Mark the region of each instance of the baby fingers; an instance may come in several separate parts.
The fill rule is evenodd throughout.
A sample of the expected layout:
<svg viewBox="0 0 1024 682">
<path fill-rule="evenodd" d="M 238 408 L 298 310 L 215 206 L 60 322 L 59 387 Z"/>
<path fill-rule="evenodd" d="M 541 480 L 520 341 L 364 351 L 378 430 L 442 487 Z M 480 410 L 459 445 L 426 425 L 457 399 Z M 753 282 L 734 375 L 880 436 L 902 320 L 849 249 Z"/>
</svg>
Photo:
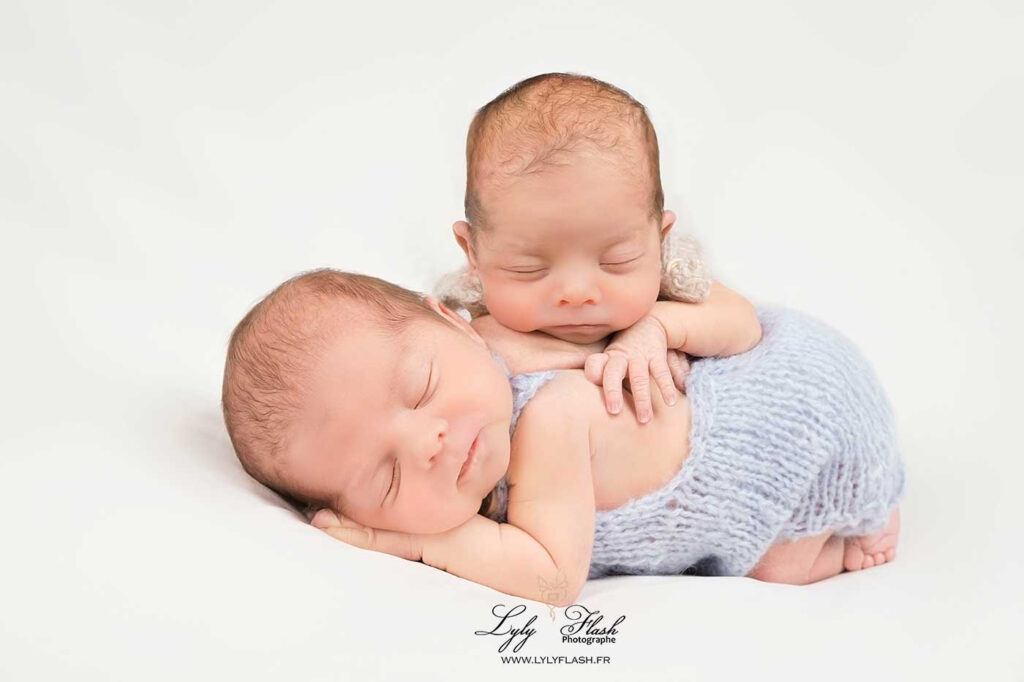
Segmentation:
<svg viewBox="0 0 1024 682">
<path fill-rule="evenodd" d="M 326 508 L 322 508 L 315 513 L 310 520 L 311 525 L 320 529 L 325 529 L 329 527 L 340 525 L 340 520 L 338 516 L 333 510 Z"/>
<path fill-rule="evenodd" d="M 358 523 L 329 509 L 320 509 L 313 518 L 312 524 L 334 538 L 352 546 L 388 554 L 413 561 L 422 560 L 422 536 L 403 532 L 375 529 Z"/>
<path fill-rule="evenodd" d="M 657 385 L 666 404 L 670 406 L 674 405 L 677 401 L 678 395 L 674 381 L 673 375 L 670 369 L 666 358 L 659 358 L 651 361 L 650 366 L 651 375 Z"/>
<path fill-rule="evenodd" d="M 644 357 L 636 357 L 629 360 L 629 374 L 630 386 L 639 423 L 647 423 L 653 416 L 653 411 L 650 390 L 650 366 Z"/>
<path fill-rule="evenodd" d="M 618 414 L 623 408 L 623 397 L 622 386 L 629 365 L 626 356 L 616 353 L 608 355 L 608 360 L 605 365 L 602 380 L 607 410 L 612 414 Z"/>
<path fill-rule="evenodd" d="M 358 524 L 328 508 L 323 508 L 316 512 L 311 521 L 312 525 L 337 539 L 349 544 L 363 548 L 372 549 L 373 541 L 373 531 Z"/>
<path fill-rule="evenodd" d="M 587 379 L 597 385 L 601 385 L 605 367 L 609 359 L 607 353 L 594 353 L 586 357 L 584 368 L 584 372 Z"/>
<path fill-rule="evenodd" d="M 671 372 L 674 383 L 680 392 L 686 393 L 686 379 L 690 370 L 690 364 L 684 353 L 675 349 L 669 349 L 667 352 L 667 364 Z"/>
<path fill-rule="evenodd" d="M 321 529 L 327 534 L 347 544 L 355 546 L 364 549 L 376 550 L 375 534 L 373 529 L 363 527 L 341 526 L 333 526 Z"/>
</svg>

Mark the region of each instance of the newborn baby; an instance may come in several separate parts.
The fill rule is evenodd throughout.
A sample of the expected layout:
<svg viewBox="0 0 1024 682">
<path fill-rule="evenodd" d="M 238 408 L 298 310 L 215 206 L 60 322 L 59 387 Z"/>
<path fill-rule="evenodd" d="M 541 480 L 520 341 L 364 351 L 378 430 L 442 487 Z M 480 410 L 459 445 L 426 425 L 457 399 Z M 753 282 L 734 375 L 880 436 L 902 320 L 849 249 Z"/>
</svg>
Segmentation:
<svg viewBox="0 0 1024 682">
<path fill-rule="evenodd" d="M 695 361 L 685 396 L 673 405 L 652 394 L 653 419 L 647 425 L 607 414 L 600 391 L 578 369 L 510 377 L 472 325 L 438 302 L 372 277 L 322 270 L 288 280 L 252 309 L 232 334 L 224 375 L 223 402 L 227 430 L 244 469 L 259 481 L 318 512 L 312 523 L 349 544 L 419 561 L 516 596 L 566 605 L 576 600 L 587 578 L 612 573 L 678 573 L 687 571 L 803 584 L 894 558 L 903 475 L 888 407 L 870 369 L 848 342 L 831 329 L 790 311 L 759 311 L 765 338 L 748 354 Z M 507 496 L 481 504 L 504 479 Z M 564 586 L 557 596 L 539 590 L 540 584 Z M 630 414 L 635 406 L 627 394 L 623 403 Z"/>
<path fill-rule="evenodd" d="M 740 295 L 708 279 L 695 242 L 671 239 L 676 214 L 664 209 L 657 136 L 642 104 L 620 89 L 591 77 L 559 73 L 539 75 L 514 85 L 476 112 L 467 137 L 466 219 L 453 224 L 454 234 L 468 261 L 467 271 L 444 277 L 435 290 L 442 302 L 456 309 L 464 308 L 482 322 L 475 327 L 498 351 L 507 352 L 507 331 L 536 332 L 585 345 L 611 336 L 607 349 L 587 359 L 587 375 L 604 386 L 607 405 L 613 415 L 622 407 L 622 381 L 627 378 L 641 423 L 650 420 L 650 379 L 671 404 L 684 369 L 672 349 L 694 356 L 730 355 L 751 349 L 761 336 L 755 309 Z M 555 368 L 541 365 L 512 367 L 513 371 Z"/>
</svg>

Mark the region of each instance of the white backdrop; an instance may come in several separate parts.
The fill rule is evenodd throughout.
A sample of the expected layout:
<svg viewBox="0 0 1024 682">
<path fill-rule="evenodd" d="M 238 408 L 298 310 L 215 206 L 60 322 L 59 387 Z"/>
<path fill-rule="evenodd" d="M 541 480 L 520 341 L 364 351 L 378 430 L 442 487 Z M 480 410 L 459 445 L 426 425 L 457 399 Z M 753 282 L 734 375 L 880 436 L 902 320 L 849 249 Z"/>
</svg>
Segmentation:
<svg viewBox="0 0 1024 682">
<path fill-rule="evenodd" d="M 564 2 L 305 3 L 264 1 L 184 3 L 5 1 L 0 8 L 0 207 L 4 384 L 0 436 L 0 679 L 354 678 L 408 672 L 428 679 L 536 674 L 717 679 L 782 674 L 848 679 L 900 677 L 1019 679 L 1020 545 L 1022 291 L 1024 136 L 1024 6 L 1017 2 Z M 846 332 L 872 360 L 897 410 L 909 479 L 899 556 L 894 564 L 799 589 L 742 579 L 620 578 L 588 583 L 582 600 L 628 617 L 621 642 L 601 651 L 560 644 L 547 627 L 527 654 L 611 654 L 608 666 L 500 665 L 494 642 L 474 636 L 501 595 L 421 565 L 349 550 L 306 525 L 272 493 L 248 480 L 232 456 L 217 408 L 227 334 L 248 307 L 285 277 L 320 265 L 367 272 L 422 290 L 461 259 L 449 228 L 462 214 L 465 130 L 475 109 L 520 78 L 548 71 L 576 71 L 609 80 L 647 104 L 661 142 L 666 205 L 704 242 L 717 278 L 756 301 L 783 303 L 809 311 Z"/>
</svg>

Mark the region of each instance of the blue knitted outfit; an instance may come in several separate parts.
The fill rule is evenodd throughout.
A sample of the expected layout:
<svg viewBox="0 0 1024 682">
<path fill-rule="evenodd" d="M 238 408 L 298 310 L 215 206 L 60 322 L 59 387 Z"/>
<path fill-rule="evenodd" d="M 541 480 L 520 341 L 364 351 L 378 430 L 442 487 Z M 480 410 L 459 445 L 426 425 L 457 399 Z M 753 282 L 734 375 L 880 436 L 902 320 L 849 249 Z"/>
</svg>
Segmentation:
<svg viewBox="0 0 1024 682">
<path fill-rule="evenodd" d="M 905 477 L 891 408 L 870 366 L 852 343 L 833 328 L 790 309 L 758 307 L 763 336 L 757 347 L 740 355 L 694 359 L 685 385 L 692 413 L 689 455 L 679 472 L 661 488 L 612 510 L 597 511 L 589 578 L 618 574 L 681 574 L 743 576 L 750 572 L 772 543 L 834 531 L 838 536 L 865 535 L 881 530 L 905 491 Z M 556 373 L 541 372 L 510 377 L 514 398 L 513 430 L 525 403 Z M 500 522 L 506 521 L 507 479 L 499 481 L 488 517 Z"/>
</svg>

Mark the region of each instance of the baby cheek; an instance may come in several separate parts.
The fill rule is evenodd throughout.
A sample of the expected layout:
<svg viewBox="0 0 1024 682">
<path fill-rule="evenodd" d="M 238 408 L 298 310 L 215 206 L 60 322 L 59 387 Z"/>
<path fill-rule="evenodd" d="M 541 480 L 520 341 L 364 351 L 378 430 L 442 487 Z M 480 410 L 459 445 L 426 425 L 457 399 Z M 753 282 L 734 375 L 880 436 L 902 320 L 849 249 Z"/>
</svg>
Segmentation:
<svg viewBox="0 0 1024 682">
<path fill-rule="evenodd" d="M 535 331 L 540 325 L 536 313 L 538 306 L 536 295 L 532 293 L 528 287 L 514 286 L 498 281 L 489 282 L 482 278 L 483 290 L 483 302 L 492 316 L 504 326 L 517 331 L 524 332 Z"/>
<path fill-rule="evenodd" d="M 620 282 L 620 286 L 616 288 L 617 296 L 617 302 L 615 316 L 616 327 L 627 328 L 649 313 L 657 300 L 660 289 L 660 274 L 652 276 L 648 272 L 627 282 Z"/>
</svg>

